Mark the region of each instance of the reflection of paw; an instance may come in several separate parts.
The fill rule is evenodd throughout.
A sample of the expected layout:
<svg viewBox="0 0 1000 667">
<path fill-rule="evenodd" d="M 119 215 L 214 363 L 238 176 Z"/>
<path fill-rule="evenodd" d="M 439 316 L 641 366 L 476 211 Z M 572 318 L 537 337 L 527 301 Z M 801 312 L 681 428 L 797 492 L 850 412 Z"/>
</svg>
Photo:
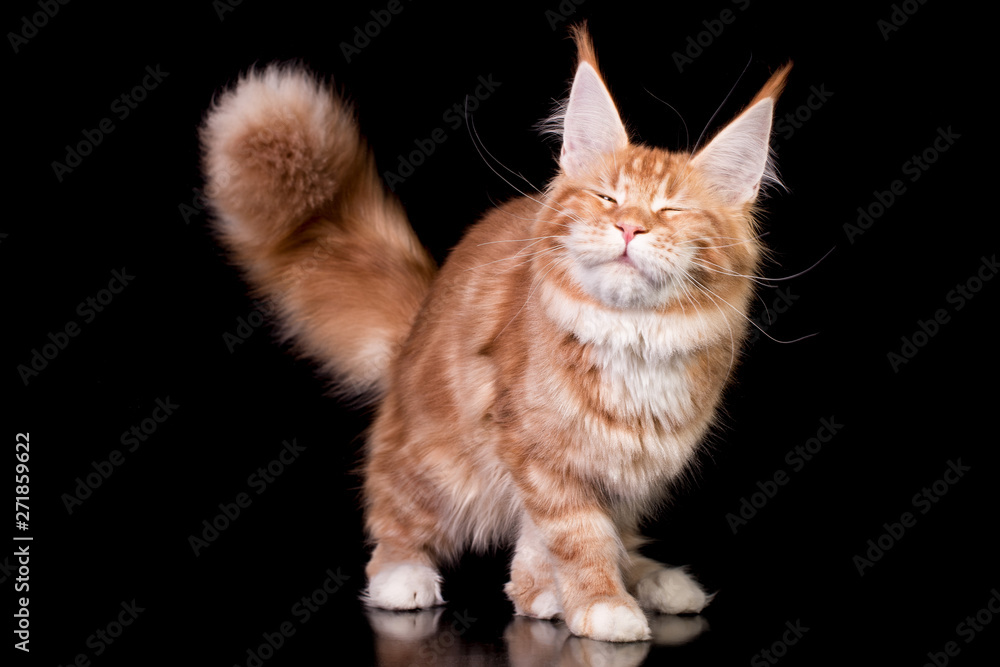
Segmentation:
<svg viewBox="0 0 1000 667">
<path fill-rule="evenodd" d="M 570 633 L 564 624 L 535 619 L 522 615 L 515 615 L 504 631 L 504 638 L 511 650 L 516 646 L 520 649 L 528 649 L 524 652 L 531 654 L 540 654 L 544 652 L 558 654 L 566 640 L 570 637 Z M 515 660 L 511 660 L 512 664 L 522 664 Z M 529 662 L 524 664 L 537 664 Z"/>
<path fill-rule="evenodd" d="M 553 664 L 595 667 L 637 667 L 643 664 L 648 656 L 651 649 L 651 644 L 647 642 L 619 643 L 610 643 L 583 638 L 573 637 L 566 642 L 566 646 L 559 662 Z"/>
<path fill-rule="evenodd" d="M 649 618 L 654 644 L 674 646 L 682 645 L 691 641 L 709 629 L 709 624 L 703 616 L 684 616 L 657 614 Z"/>
<path fill-rule="evenodd" d="M 680 568 L 662 568 L 650 572 L 639 581 L 636 587 L 636 596 L 641 606 L 654 611 L 670 614 L 700 613 L 711 599 L 694 579 Z"/>
<path fill-rule="evenodd" d="M 393 611 L 374 608 L 365 609 L 369 622 L 377 637 L 403 641 L 418 641 L 433 636 L 438 630 L 439 620 L 445 610 L 440 607 L 432 610 L 412 611 Z"/>
<path fill-rule="evenodd" d="M 604 641 L 619 642 L 643 641 L 651 638 L 650 628 L 643 613 L 634 600 L 628 597 L 619 597 L 615 598 L 600 598 L 570 614 L 566 620 L 569 629 L 575 635 Z"/>
<path fill-rule="evenodd" d="M 441 595 L 441 576 L 433 569 L 424 565 L 404 563 L 385 567 L 371 578 L 364 600 L 373 606 L 385 609 L 404 610 L 427 608 L 445 604 Z"/>
</svg>

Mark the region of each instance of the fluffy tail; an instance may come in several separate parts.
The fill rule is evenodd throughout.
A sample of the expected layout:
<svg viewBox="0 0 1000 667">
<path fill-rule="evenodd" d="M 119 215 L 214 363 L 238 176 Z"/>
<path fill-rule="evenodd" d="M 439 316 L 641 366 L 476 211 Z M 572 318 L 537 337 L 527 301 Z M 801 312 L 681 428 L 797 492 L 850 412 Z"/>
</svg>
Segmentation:
<svg viewBox="0 0 1000 667">
<path fill-rule="evenodd" d="M 384 388 L 388 365 L 408 333 L 436 270 L 433 260 L 418 241 L 398 201 L 386 191 L 351 109 L 327 86 L 300 69 L 271 66 L 261 71 L 252 71 L 216 100 L 201 129 L 206 192 L 215 214 L 215 228 L 256 291 L 277 309 L 284 336 L 325 368 L 346 394 L 377 396 Z"/>
</svg>

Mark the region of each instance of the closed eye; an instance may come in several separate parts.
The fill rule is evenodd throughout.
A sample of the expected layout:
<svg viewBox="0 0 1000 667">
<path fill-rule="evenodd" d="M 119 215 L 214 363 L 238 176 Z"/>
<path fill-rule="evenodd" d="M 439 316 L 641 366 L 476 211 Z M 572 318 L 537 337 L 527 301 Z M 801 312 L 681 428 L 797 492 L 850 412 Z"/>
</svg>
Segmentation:
<svg viewBox="0 0 1000 667">
<path fill-rule="evenodd" d="M 690 210 L 686 208 L 670 207 L 666 207 L 659 209 L 659 213 L 670 212 L 678 212 Z"/>
<path fill-rule="evenodd" d="M 593 195 L 603 200 L 613 204 L 618 204 L 617 200 L 610 196 L 602 193 L 594 192 Z"/>
</svg>

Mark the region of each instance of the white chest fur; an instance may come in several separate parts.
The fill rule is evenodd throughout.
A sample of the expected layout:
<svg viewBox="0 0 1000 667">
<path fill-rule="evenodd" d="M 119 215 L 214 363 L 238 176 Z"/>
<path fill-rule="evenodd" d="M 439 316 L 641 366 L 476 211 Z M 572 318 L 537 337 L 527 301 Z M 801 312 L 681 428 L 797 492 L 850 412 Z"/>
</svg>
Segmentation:
<svg viewBox="0 0 1000 667">
<path fill-rule="evenodd" d="M 610 356 L 616 351 L 631 351 L 641 358 L 648 360 L 672 357 L 714 344 L 734 335 L 732 325 L 722 309 L 699 310 L 694 308 L 665 314 L 647 310 L 626 310 L 607 307 L 593 302 L 577 299 L 552 283 L 545 283 L 539 289 L 540 297 L 545 313 L 561 330 L 573 333 L 581 342 L 608 349 Z"/>
<path fill-rule="evenodd" d="M 695 362 L 697 350 L 729 338 L 729 323 L 718 314 L 693 312 L 663 315 L 651 312 L 615 310 L 575 299 L 556 286 L 541 286 L 539 294 L 547 316 L 563 331 L 571 332 L 592 351 L 591 361 L 598 369 L 597 402 L 612 419 L 592 414 L 593 403 L 583 404 L 575 388 L 563 385 L 555 377 L 545 380 L 542 392 L 561 408 L 564 419 L 578 425 L 576 442 L 588 452 L 580 465 L 629 498 L 641 498 L 684 469 L 703 434 L 711 417 L 694 404 L 696 374 L 688 366 Z"/>
<path fill-rule="evenodd" d="M 684 421 L 692 414 L 690 374 L 687 368 L 690 356 L 687 352 L 677 351 L 673 355 L 647 356 L 631 347 L 624 348 L 613 344 L 593 345 L 601 379 L 601 394 L 599 399 L 609 412 L 622 414 L 642 420 L 657 419 L 675 422 Z"/>
</svg>

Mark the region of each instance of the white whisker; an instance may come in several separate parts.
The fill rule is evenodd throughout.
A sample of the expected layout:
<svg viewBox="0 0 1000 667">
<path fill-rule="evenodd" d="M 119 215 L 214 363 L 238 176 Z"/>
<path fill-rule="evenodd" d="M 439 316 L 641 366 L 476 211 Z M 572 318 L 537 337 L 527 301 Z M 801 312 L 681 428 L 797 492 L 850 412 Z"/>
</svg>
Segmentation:
<svg viewBox="0 0 1000 667">
<path fill-rule="evenodd" d="M 479 265 L 465 269 L 465 271 L 475 270 L 497 263 L 522 258 L 529 258 L 566 247 L 562 244 L 558 244 L 552 247 L 524 254 L 522 254 L 524 249 L 513 255 L 495 260 Z M 521 266 L 519 264 L 515 266 Z"/>
<path fill-rule="evenodd" d="M 703 290 L 708 297 L 712 300 L 726 324 L 729 331 L 731 355 L 727 376 L 728 378 L 732 373 L 735 361 L 736 349 L 735 337 L 729 319 L 709 290 L 703 286 L 685 270 L 685 277 Z M 700 310 L 698 310 L 699 315 L 704 323 L 704 313 Z"/>
<path fill-rule="evenodd" d="M 705 270 L 714 273 L 734 277 L 745 278 L 756 284 L 766 287 L 776 287 L 767 281 L 767 279 L 756 276 L 736 273 L 728 270 L 721 266 L 703 258 L 691 259 L 693 263 Z"/>
<path fill-rule="evenodd" d="M 542 240 L 548 238 L 561 238 L 557 235 L 546 235 L 548 236 L 526 238 L 524 239 L 514 239 L 493 241 L 476 244 L 480 247 L 486 245 L 502 243 L 524 242 L 529 241 L 535 241 Z"/>
<path fill-rule="evenodd" d="M 777 339 L 770 335 L 755 322 L 739 309 L 734 306 L 717 294 L 709 289 L 694 278 L 689 276 L 689 279 L 707 294 L 713 295 L 718 298 L 732 309 L 736 313 L 759 330 L 762 334 L 776 343 L 787 344 L 795 343 L 808 338 L 818 335 L 817 333 L 809 334 L 790 341 L 785 341 Z"/>
<path fill-rule="evenodd" d="M 507 268 L 499 273 L 505 273 L 528 263 L 540 256 L 549 253 L 556 251 L 561 250 L 566 246 L 559 245 L 532 253 L 530 254 L 533 256 L 525 256 L 529 258 L 517 264 Z"/>
<path fill-rule="evenodd" d="M 485 145 L 480 149 L 481 141 L 475 128 L 473 120 L 466 109 L 467 125 L 473 144 L 484 163 L 489 167 L 491 171 L 508 185 L 521 195 L 538 204 L 554 211 L 572 218 L 573 216 L 565 210 L 561 211 L 546 203 L 537 199 L 526 193 L 512 183 L 496 170 L 483 153 L 485 149 Z"/>
</svg>

